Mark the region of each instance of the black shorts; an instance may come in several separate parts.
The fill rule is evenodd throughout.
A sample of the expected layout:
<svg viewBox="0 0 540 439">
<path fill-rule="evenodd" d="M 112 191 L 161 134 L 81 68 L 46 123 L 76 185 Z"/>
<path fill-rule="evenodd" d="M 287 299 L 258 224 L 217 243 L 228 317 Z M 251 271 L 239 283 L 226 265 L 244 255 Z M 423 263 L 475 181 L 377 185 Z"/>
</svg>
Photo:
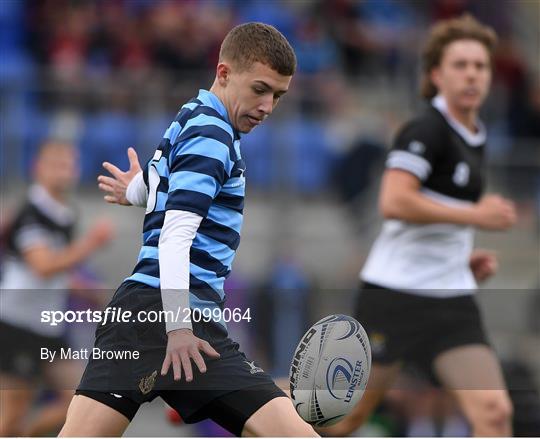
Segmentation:
<svg viewBox="0 0 540 439">
<path fill-rule="evenodd" d="M 392 290 L 364 282 L 361 286 L 356 305 L 355 316 L 364 327 L 370 339 L 373 362 L 377 363 L 388 364 L 400 361 L 418 366 L 428 373 L 436 356 L 452 348 L 472 344 L 480 344 L 489 345 L 483 326 L 479 308 L 473 295 L 469 295 L 446 298 L 426 297 Z"/>
<path fill-rule="evenodd" d="M 27 380 L 32 381 L 43 378 L 44 370 L 44 365 L 49 364 L 41 359 L 41 349 L 46 348 L 52 351 L 59 351 L 63 348 L 68 348 L 64 338 L 60 337 L 51 337 L 42 335 L 30 330 L 15 326 L 9 323 L 0 321 L 0 372 Z"/>
<path fill-rule="evenodd" d="M 211 359 L 203 355 L 207 368 L 206 373 L 201 374 L 193 363 L 193 382 L 187 383 L 184 378 L 178 382 L 173 380 L 172 367 L 165 377 L 160 372 L 165 355 L 167 342 L 165 323 L 144 323 L 137 321 L 125 323 L 111 322 L 97 327 L 95 346 L 101 351 L 139 351 L 139 359 L 96 359 L 91 356 L 76 393 L 95 399 L 115 409 L 131 420 L 142 403 L 150 401 L 159 396 L 179 413 L 186 423 L 198 422 L 209 417 L 234 434 L 239 436 L 247 419 L 267 402 L 277 397 L 286 396 L 274 383 L 271 377 L 239 351 L 239 345 L 227 337 L 227 332 L 217 323 L 193 323 L 193 331 L 196 336 L 209 342 L 214 349 L 220 353 L 220 359 Z M 134 317 L 140 311 L 162 311 L 161 291 L 133 281 L 126 281 L 119 287 L 108 306 L 131 311 Z"/>
</svg>

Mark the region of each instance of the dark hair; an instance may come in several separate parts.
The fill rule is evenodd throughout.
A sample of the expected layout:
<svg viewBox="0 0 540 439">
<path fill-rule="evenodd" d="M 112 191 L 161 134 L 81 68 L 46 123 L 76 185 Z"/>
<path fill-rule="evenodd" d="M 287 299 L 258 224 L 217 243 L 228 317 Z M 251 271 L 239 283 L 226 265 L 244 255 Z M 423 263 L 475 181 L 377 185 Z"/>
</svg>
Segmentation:
<svg viewBox="0 0 540 439">
<path fill-rule="evenodd" d="M 234 66 L 241 70 L 246 70 L 250 68 L 254 62 L 259 62 L 268 66 L 280 74 L 286 76 L 291 76 L 295 73 L 296 67 L 296 57 L 293 49 L 285 37 L 275 27 L 261 23 L 253 22 L 236 26 L 228 33 L 222 43 L 219 55 L 219 60 L 222 61 L 226 60 L 234 64 Z"/>
<path fill-rule="evenodd" d="M 428 99 L 434 97 L 437 93 L 437 89 L 430 79 L 430 75 L 433 68 L 439 66 L 445 49 L 452 42 L 465 39 L 478 41 L 484 45 L 492 59 L 494 54 L 497 38 L 495 31 L 490 27 L 482 24 L 469 14 L 465 14 L 460 17 L 442 21 L 434 25 L 431 30 L 426 44 L 422 53 L 422 66 L 421 95 Z"/>
</svg>

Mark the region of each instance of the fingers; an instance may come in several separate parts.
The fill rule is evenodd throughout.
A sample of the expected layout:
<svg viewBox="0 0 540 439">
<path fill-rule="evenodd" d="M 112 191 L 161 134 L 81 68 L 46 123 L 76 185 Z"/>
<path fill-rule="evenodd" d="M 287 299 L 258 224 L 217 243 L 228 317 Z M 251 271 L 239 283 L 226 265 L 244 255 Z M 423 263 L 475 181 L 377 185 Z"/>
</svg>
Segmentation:
<svg viewBox="0 0 540 439">
<path fill-rule="evenodd" d="M 488 250 L 475 250 L 471 256 L 471 264 L 475 265 L 484 264 L 492 264 L 497 263 L 497 256 L 496 252 Z"/>
<path fill-rule="evenodd" d="M 137 153 L 136 152 L 134 148 L 130 147 L 127 152 L 130 165 L 130 169 L 132 170 L 137 169 L 135 170 L 140 170 L 140 166 Z"/>
<path fill-rule="evenodd" d="M 192 369 L 190 356 L 189 356 L 187 351 L 183 351 L 180 355 L 181 364 L 184 371 L 184 374 L 187 382 L 191 382 L 193 379 L 193 373 Z"/>
<path fill-rule="evenodd" d="M 111 186 L 103 183 L 99 183 L 98 185 L 99 189 L 105 192 L 112 193 L 114 193 L 114 188 Z"/>
<path fill-rule="evenodd" d="M 119 203 L 117 198 L 115 196 L 111 195 L 105 195 L 104 198 L 104 200 L 108 203 L 114 204 L 118 204 Z"/>
<path fill-rule="evenodd" d="M 180 359 L 177 352 L 173 352 L 169 354 L 172 358 L 173 372 L 174 380 L 178 381 L 180 380 L 182 375 L 181 370 L 181 364 Z"/>
<path fill-rule="evenodd" d="M 206 373 L 206 366 L 204 360 L 198 350 L 196 348 L 188 354 L 187 350 L 183 351 L 179 354 L 178 352 L 172 352 L 167 354 L 164 360 L 161 371 L 161 375 L 166 375 L 172 363 L 174 381 L 179 381 L 182 376 L 182 368 L 187 382 L 191 382 L 193 379 L 193 371 L 191 363 L 192 359 L 201 373 Z"/>
<path fill-rule="evenodd" d="M 112 178 L 104 176 L 99 176 L 98 179 L 98 185 L 99 189 L 105 192 L 109 192 L 110 194 L 114 194 L 116 189 L 118 186 L 118 181 Z"/>
<path fill-rule="evenodd" d="M 197 349 L 193 349 L 190 353 L 191 357 L 193 361 L 196 365 L 201 373 L 205 373 L 206 371 L 206 366 L 203 358 L 200 353 Z"/>
<path fill-rule="evenodd" d="M 191 382 L 194 378 L 193 366 L 190 361 L 193 361 L 200 372 L 205 373 L 207 369 L 202 353 L 203 352 L 212 358 L 219 358 L 220 356 L 218 352 L 214 350 L 208 342 L 197 338 L 191 333 L 186 335 L 172 330 L 169 334 L 169 340 L 167 349 L 167 353 L 162 366 L 161 374 L 166 375 L 172 363 L 173 375 L 174 381 L 179 381 L 182 376 L 182 369 L 187 383 Z"/>
<path fill-rule="evenodd" d="M 205 342 L 201 343 L 201 347 L 202 351 L 212 358 L 218 358 L 221 356 L 220 355 L 208 342 L 204 341 Z"/>
<path fill-rule="evenodd" d="M 182 376 L 182 369 L 184 370 L 184 374 L 187 382 L 191 382 L 193 379 L 193 372 L 189 355 L 188 356 L 187 350 L 179 354 L 176 352 L 169 353 L 167 354 L 163 364 L 161 374 L 166 375 L 172 361 L 173 375 L 175 381 L 179 381 Z"/>
<path fill-rule="evenodd" d="M 495 250 L 479 248 L 477 248 L 473 250 L 473 255 L 478 255 L 485 256 L 494 257 L 498 254 L 497 253 Z"/>
<path fill-rule="evenodd" d="M 494 258 L 489 258 L 482 260 L 474 270 L 475 277 L 481 282 L 486 280 L 490 277 L 494 275 L 498 270 L 498 265 L 497 260 L 493 257 Z"/>
<path fill-rule="evenodd" d="M 485 273 L 489 276 L 495 274 L 498 269 L 498 264 L 496 259 L 494 258 L 489 258 L 485 263 L 483 267 Z"/>
<path fill-rule="evenodd" d="M 517 214 L 515 206 L 512 204 L 509 208 L 508 206 L 508 211 L 507 215 L 510 223 L 513 225 L 516 223 L 517 219 Z"/>
<path fill-rule="evenodd" d="M 98 179 L 98 183 L 107 184 L 105 185 L 113 186 L 118 185 L 118 181 L 115 179 L 107 176 L 99 175 L 97 181 Z"/>
<path fill-rule="evenodd" d="M 166 375 L 168 371 L 171 364 L 171 356 L 167 353 L 164 360 L 163 365 L 162 363 L 161 375 L 164 376 Z"/>
<path fill-rule="evenodd" d="M 111 174 L 115 177 L 115 178 L 120 179 L 124 173 L 117 167 L 114 165 L 108 162 L 103 162 L 103 167 Z"/>
</svg>

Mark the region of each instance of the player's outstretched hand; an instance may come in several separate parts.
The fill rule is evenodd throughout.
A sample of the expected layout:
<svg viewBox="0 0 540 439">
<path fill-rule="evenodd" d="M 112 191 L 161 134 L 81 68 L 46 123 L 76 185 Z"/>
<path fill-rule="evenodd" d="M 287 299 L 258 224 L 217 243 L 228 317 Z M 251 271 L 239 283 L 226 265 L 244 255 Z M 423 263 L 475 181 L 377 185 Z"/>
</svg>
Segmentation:
<svg viewBox="0 0 540 439">
<path fill-rule="evenodd" d="M 118 167 L 108 162 L 104 162 L 103 166 L 113 177 L 100 175 L 98 178 L 98 187 L 107 194 L 103 198 L 109 203 L 124 205 L 128 206 L 132 204 L 126 199 L 126 191 L 128 186 L 131 181 L 141 170 L 141 168 L 136 151 L 131 146 L 127 151 L 130 164 L 129 170 L 125 172 L 121 171 Z"/>
<path fill-rule="evenodd" d="M 212 358 L 219 358 L 220 354 L 215 350 L 211 346 L 208 342 L 197 337 L 193 333 L 190 329 L 180 329 L 168 332 L 168 341 L 166 355 L 162 367 L 161 374 L 166 375 L 171 365 L 173 370 L 174 380 L 178 382 L 181 378 L 183 369 L 186 381 L 190 383 L 193 379 L 193 373 L 191 361 L 195 363 L 201 373 L 206 373 L 206 365 L 200 351 Z"/>
</svg>

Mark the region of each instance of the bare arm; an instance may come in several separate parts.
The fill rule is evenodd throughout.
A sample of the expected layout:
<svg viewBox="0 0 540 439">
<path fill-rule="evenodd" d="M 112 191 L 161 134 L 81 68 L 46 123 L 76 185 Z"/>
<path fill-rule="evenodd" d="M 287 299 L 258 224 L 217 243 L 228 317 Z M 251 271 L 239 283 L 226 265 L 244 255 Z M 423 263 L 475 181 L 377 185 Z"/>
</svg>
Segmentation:
<svg viewBox="0 0 540 439">
<path fill-rule="evenodd" d="M 398 169 L 389 169 L 384 172 L 379 201 L 379 207 L 385 219 L 397 219 L 409 222 L 422 224 L 431 223 L 450 223 L 464 225 L 470 225 L 489 230 L 505 230 L 512 226 L 516 220 L 515 208 L 511 202 L 497 195 L 487 195 L 477 203 L 470 206 L 449 206 L 432 200 L 420 192 L 421 182 L 416 176 L 409 172 Z"/>
<path fill-rule="evenodd" d="M 100 221 L 82 238 L 67 246 L 61 249 L 54 249 L 43 242 L 37 242 L 35 245 L 29 246 L 22 252 L 24 260 L 37 275 L 46 278 L 71 269 L 82 262 L 98 249 L 111 240 L 113 232 L 111 224 L 107 221 Z"/>
</svg>

